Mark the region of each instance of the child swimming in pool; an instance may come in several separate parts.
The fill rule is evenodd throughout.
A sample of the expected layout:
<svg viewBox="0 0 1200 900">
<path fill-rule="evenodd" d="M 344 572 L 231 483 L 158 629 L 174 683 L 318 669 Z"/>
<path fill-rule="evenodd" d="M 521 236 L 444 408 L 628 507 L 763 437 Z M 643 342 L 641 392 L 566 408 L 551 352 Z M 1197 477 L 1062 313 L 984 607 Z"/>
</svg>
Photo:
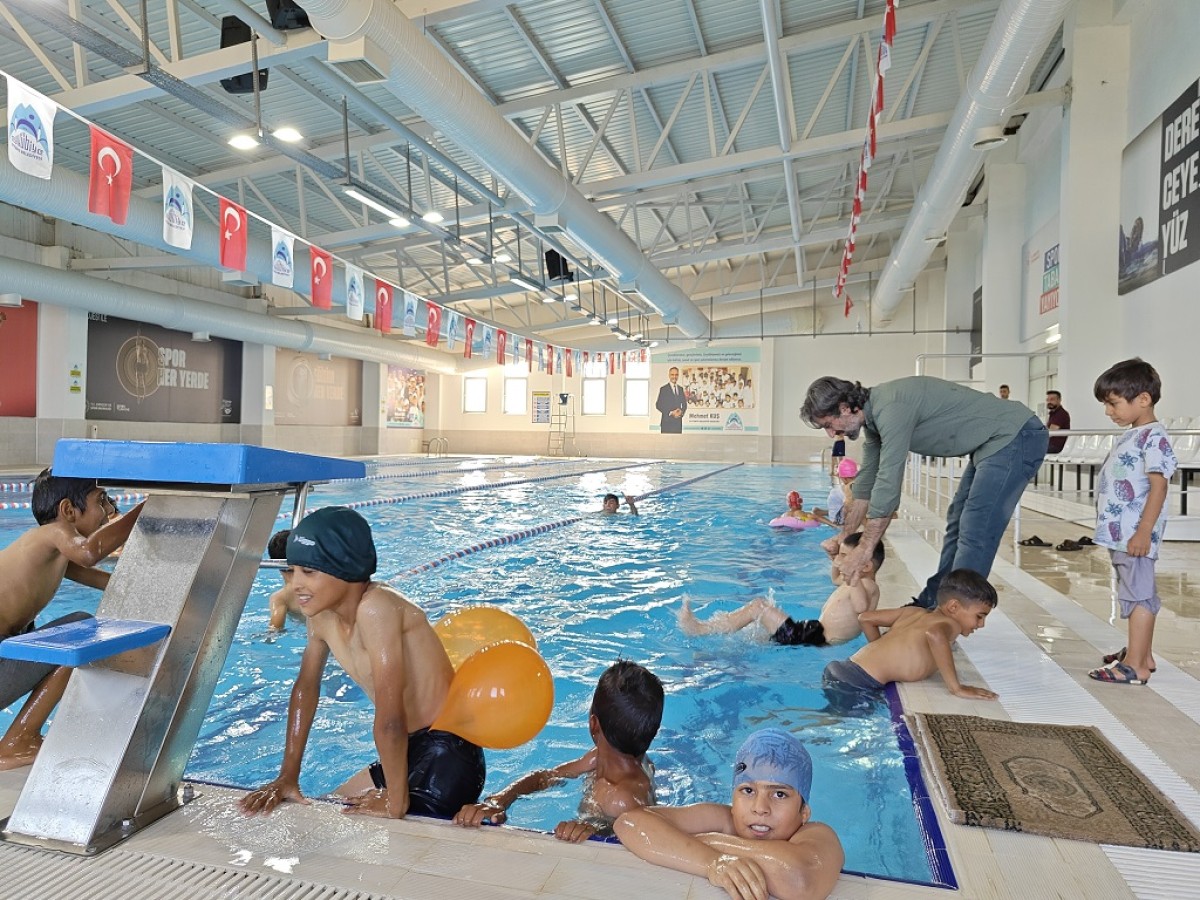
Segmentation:
<svg viewBox="0 0 1200 900">
<path fill-rule="evenodd" d="M 0 639 L 35 630 L 34 619 L 51 601 L 64 578 L 104 591 L 109 581 L 109 573 L 94 566 L 126 542 L 144 506 L 140 503 L 126 514 L 109 522 L 116 506 L 94 479 L 56 477 L 48 467 L 36 477 L 32 494 L 32 510 L 38 525 L 0 551 Z M 0 743 L 0 771 L 31 764 L 42 744 L 41 729 L 66 688 L 70 668 L 3 658 L 0 662 L 0 708 L 6 708 L 28 692 L 29 697 Z M 85 612 L 74 612 L 43 625 L 42 629 L 91 617 Z"/>
<path fill-rule="evenodd" d="M 655 864 L 705 878 L 738 900 L 771 896 L 782 898 L 826 898 L 833 891 L 845 859 L 838 836 L 827 824 L 810 821 L 809 797 L 812 778 L 812 761 L 800 740 L 781 728 L 765 728 L 750 735 L 734 757 L 732 804 L 702 803 L 681 807 L 647 807 L 622 814 L 614 828 L 623 845 L 638 857 Z"/>
<path fill-rule="evenodd" d="M 612 515 L 618 512 L 620 504 L 620 498 L 614 493 L 609 493 L 604 496 L 601 515 Z M 636 516 L 639 515 L 634 498 L 627 493 L 624 498 L 631 514 Z"/>
<path fill-rule="evenodd" d="M 880 592 L 874 576 L 882 564 L 885 554 L 882 542 L 876 545 L 873 557 L 855 586 L 845 584 L 840 566 L 841 560 L 861 541 L 861 532 L 846 537 L 832 565 L 831 578 L 836 586 L 815 620 L 795 621 L 767 599 L 757 598 L 731 612 L 718 614 L 705 621 L 697 620 L 686 597 L 678 617 L 679 627 L 687 635 L 732 633 L 757 622 L 765 628 L 772 641 L 786 645 L 823 646 L 847 642 L 862 633 L 859 616 L 876 608 Z"/>
<path fill-rule="evenodd" d="M 464 827 L 476 827 L 486 820 L 498 825 L 507 820 L 506 811 L 519 797 L 554 786 L 565 779 L 586 775 L 590 777 L 577 818 L 558 823 L 554 833 L 559 840 L 578 843 L 595 834 L 611 834 L 613 820 L 624 811 L 654 804 L 653 766 L 645 755 L 660 726 L 665 695 L 660 679 L 643 667 L 630 661 L 618 661 L 600 676 L 589 713 L 589 730 L 595 746 L 579 759 L 525 775 L 503 790 L 477 803 L 465 805 L 454 818 L 454 823 Z"/>
<path fill-rule="evenodd" d="M 951 694 L 965 698 L 994 700 L 999 695 L 987 689 L 961 684 L 951 655 L 954 640 L 984 627 L 986 617 L 998 603 L 997 591 L 984 577 L 969 569 L 957 569 L 945 576 L 937 592 L 937 605 L 932 611 L 913 606 L 865 612 L 858 617 L 869 642 L 847 660 L 833 660 L 824 671 L 822 681 L 831 706 L 844 711 L 871 702 L 887 683 L 920 681 L 939 671 Z"/>
<path fill-rule="evenodd" d="M 803 509 L 803 498 L 797 491 L 793 490 L 788 493 L 786 499 L 788 506 L 788 510 L 777 517 L 775 521 L 787 518 L 799 520 L 801 522 L 809 522 L 814 520 L 814 516 Z"/>
<path fill-rule="evenodd" d="M 284 630 L 286 622 L 289 618 L 297 622 L 304 622 L 304 616 L 301 610 L 292 585 L 293 569 L 289 566 L 279 570 L 284 585 L 269 597 L 269 633 L 276 633 Z M 273 534 L 267 546 L 268 558 L 275 560 L 286 560 L 286 549 L 290 530 L 286 529 Z"/>
<path fill-rule="evenodd" d="M 292 586 L 308 625 L 308 638 L 290 700 L 283 764 L 278 778 L 241 799 L 240 807 L 245 814 L 268 813 L 284 801 L 308 802 L 299 789 L 301 761 L 317 707 L 322 674 L 331 653 L 375 705 L 374 737 L 379 759 L 343 784 L 334 792 L 346 798 L 346 812 L 399 819 L 410 813 L 448 818 L 479 795 L 486 775 L 482 748 L 451 733 L 429 729 L 445 702 L 454 671 L 445 650 L 422 610 L 388 585 L 370 580 L 378 562 L 369 524 L 361 515 L 345 507 L 325 507 L 310 514 L 292 530 L 287 543 L 287 562 L 293 567 Z"/>
</svg>

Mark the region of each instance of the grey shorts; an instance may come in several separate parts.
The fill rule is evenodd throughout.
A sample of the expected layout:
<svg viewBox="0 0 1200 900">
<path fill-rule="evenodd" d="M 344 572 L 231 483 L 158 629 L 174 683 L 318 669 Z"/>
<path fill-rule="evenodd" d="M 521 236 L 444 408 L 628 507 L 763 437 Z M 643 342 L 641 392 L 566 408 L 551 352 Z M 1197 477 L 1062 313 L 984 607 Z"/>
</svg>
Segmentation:
<svg viewBox="0 0 1200 900">
<path fill-rule="evenodd" d="M 39 663 L 5 658 L 0 658 L 0 709 L 5 709 L 23 696 L 31 691 L 58 667 L 52 664 Z M 74 612 L 34 629 L 32 624 L 24 633 L 28 633 L 89 618 L 90 614 L 82 612 Z"/>
<path fill-rule="evenodd" d="M 1117 598 L 1120 604 L 1122 619 L 1128 618 L 1136 607 L 1141 606 L 1147 609 L 1152 615 L 1157 615 L 1161 608 L 1161 599 L 1156 591 L 1155 572 L 1156 559 L 1147 556 L 1139 557 L 1131 556 L 1122 551 L 1110 550 L 1110 557 L 1117 576 Z"/>
</svg>

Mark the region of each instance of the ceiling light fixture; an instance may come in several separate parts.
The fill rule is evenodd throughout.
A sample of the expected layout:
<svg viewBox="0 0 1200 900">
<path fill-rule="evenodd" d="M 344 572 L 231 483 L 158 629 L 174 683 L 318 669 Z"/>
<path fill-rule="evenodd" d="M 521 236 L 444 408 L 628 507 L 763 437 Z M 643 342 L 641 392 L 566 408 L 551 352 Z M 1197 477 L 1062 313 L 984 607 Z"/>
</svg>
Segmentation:
<svg viewBox="0 0 1200 900">
<path fill-rule="evenodd" d="M 512 258 L 508 253 L 501 252 L 501 253 L 495 255 L 494 260 L 499 263 L 507 263 L 511 262 Z"/>
<path fill-rule="evenodd" d="M 394 210 L 377 201 L 358 190 L 352 187 L 347 187 L 343 189 L 346 196 L 371 208 L 385 216 L 390 220 L 395 218 L 402 219 L 405 218 Z"/>
<path fill-rule="evenodd" d="M 444 221 L 444 216 L 436 210 L 429 210 L 421 216 L 422 220 L 430 224 L 438 224 Z"/>
<path fill-rule="evenodd" d="M 238 150 L 249 150 L 258 146 L 259 142 L 256 137 L 248 133 L 237 133 L 229 138 L 228 144 Z"/>
<path fill-rule="evenodd" d="M 275 138 L 286 143 L 299 143 L 303 138 L 302 134 L 295 128 L 291 126 L 283 126 L 273 131 L 272 134 Z"/>
<path fill-rule="evenodd" d="M 404 229 L 411 226 L 411 221 L 402 216 L 396 216 L 389 219 L 389 224 L 398 229 Z"/>
<path fill-rule="evenodd" d="M 510 282 L 519 286 L 528 291 L 539 291 L 542 289 L 530 281 L 520 276 L 512 275 L 509 280 Z"/>
<path fill-rule="evenodd" d="M 619 317 L 615 314 L 607 317 L 606 323 L 610 326 L 615 326 L 619 324 Z"/>
</svg>

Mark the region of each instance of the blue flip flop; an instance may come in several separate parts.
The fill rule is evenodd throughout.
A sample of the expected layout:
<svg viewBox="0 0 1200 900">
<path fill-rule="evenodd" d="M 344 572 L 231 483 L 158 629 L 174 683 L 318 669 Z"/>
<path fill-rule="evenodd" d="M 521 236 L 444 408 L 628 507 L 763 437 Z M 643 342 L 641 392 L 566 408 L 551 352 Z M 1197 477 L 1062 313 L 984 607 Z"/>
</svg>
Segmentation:
<svg viewBox="0 0 1200 900">
<path fill-rule="evenodd" d="M 1107 666 L 1091 670 L 1088 674 L 1090 678 L 1101 682 L 1128 685 L 1145 685 L 1149 680 L 1139 678 L 1135 670 L 1122 662 L 1116 661 Z"/>
</svg>

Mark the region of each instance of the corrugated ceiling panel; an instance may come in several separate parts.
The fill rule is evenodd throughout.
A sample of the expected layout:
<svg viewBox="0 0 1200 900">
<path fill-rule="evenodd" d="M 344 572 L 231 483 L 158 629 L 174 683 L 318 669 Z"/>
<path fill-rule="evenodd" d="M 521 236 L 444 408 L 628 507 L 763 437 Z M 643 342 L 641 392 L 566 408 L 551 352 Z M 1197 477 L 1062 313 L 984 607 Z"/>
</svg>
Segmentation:
<svg viewBox="0 0 1200 900">
<path fill-rule="evenodd" d="M 686 6 L 688 0 L 605 0 L 605 5 L 613 21 L 619 36 L 635 65 L 641 69 L 700 56 L 694 28 Z"/>
</svg>

